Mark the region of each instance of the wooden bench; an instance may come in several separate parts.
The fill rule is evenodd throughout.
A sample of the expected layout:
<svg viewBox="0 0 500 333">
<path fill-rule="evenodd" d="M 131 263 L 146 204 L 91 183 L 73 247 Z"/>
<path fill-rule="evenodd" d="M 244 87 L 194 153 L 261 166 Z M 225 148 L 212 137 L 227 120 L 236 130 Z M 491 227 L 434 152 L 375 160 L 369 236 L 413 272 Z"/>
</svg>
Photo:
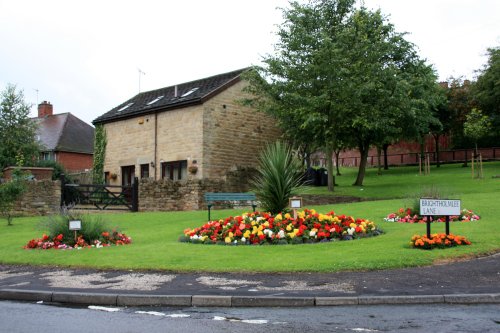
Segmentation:
<svg viewBox="0 0 500 333">
<path fill-rule="evenodd" d="M 239 205 L 239 203 L 246 202 L 247 204 L 241 204 L 241 206 L 246 206 L 244 205 L 252 206 L 254 213 L 256 208 L 256 197 L 254 193 L 219 193 L 221 192 L 213 193 L 208 192 L 203 195 L 207 204 L 208 210 L 208 221 L 210 221 L 211 207 L 219 204 L 222 202 L 231 202 L 232 205 Z M 252 202 L 249 205 L 248 202 Z"/>
</svg>

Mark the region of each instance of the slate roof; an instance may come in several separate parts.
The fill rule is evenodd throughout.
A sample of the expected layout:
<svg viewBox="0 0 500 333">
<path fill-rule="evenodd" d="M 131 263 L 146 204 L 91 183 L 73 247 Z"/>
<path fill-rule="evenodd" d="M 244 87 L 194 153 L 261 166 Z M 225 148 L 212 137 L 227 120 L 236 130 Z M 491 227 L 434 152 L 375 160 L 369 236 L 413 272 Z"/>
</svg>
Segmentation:
<svg viewBox="0 0 500 333">
<path fill-rule="evenodd" d="M 245 68 L 193 81 L 141 93 L 126 101 L 104 114 L 94 120 L 93 124 L 104 123 L 159 111 L 163 111 L 195 104 L 200 104 L 240 80 L 240 75 L 250 68 Z M 175 92 L 177 86 L 177 97 L 175 97 Z M 159 100 L 155 101 L 158 97 Z"/>
<path fill-rule="evenodd" d="M 80 153 L 93 154 L 94 138 L 94 128 L 70 113 L 62 113 L 34 119 L 38 124 L 37 136 L 39 135 L 41 144 L 43 145 L 42 151 L 60 151 Z"/>
</svg>

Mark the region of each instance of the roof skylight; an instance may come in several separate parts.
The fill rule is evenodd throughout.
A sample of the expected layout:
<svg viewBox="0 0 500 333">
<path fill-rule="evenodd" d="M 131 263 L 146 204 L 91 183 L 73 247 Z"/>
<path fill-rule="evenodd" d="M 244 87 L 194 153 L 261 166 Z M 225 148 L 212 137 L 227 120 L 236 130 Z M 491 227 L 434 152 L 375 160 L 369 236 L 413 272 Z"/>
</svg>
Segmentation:
<svg viewBox="0 0 500 333">
<path fill-rule="evenodd" d="M 147 103 L 147 105 L 151 105 L 157 102 L 163 98 L 165 96 L 161 95 L 163 96 L 159 96 L 153 100 Z"/>
<path fill-rule="evenodd" d="M 185 97 L 193 93 L 199 89 L 199 87 L 194 87 L 196 88 L 193 88 L 187 92 L 182 95 L 181 98 L 184 97 Z"/>
<path fill-rule="evenodd" d="M 134 104 L 135 103 L 129 103 L 127 104 L 121 108 L 116 111 L 119 112 L 120 112 L 128 108 Z"/>
</svg>

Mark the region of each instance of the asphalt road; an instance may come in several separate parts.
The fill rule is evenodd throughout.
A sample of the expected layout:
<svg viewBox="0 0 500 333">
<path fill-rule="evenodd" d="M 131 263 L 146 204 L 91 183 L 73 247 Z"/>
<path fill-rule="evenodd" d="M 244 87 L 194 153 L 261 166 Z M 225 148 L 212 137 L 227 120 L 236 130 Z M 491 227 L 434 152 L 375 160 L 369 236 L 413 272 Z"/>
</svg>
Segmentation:
<svg viewBox="0 0 500 333">
<path fill-rule="evenodd" d="M 131 332 L 254 332 L 404 332 L 500 332 L 500 304 L 483 305 L 448 305 L 444 304 L 430 305 L 322 307 L 310 308 L 165 308 L 65 307 L 57 305 L 0 301 L 0 329 L 2 333 L 68 331 L 73 333 L 88 332 L 126 333 Z"/>
</svg>

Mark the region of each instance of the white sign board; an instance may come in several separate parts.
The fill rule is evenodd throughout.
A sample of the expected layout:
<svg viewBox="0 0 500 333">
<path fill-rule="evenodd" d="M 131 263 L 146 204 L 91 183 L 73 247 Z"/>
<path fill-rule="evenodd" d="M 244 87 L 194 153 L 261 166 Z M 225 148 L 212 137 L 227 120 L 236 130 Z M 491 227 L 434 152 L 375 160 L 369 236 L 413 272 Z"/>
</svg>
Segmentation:
<svg viewBox="0 0 500 333">
<path fill-rule="evenodd" d="M 420 215 L 425 216 L 455 216 L 460 215 L 461 208 L 461 204 L 460 200 L 450 200 L 444 199 L 446 200 L 436 199 L 420 199 Z"/>
<path fill-rule="evenodd" d="M 81 221 L 79 220 L 73 220 L 69 221 L 69 230 L 81 230 Z"/>
<path fill-rule="evenodd" d="M 290 207 L 293 209 L 298 209 L 302 207 L 302 198 L 297 198 L 293 197 L 295 198 L 290 198 Z"/>
</svg>

